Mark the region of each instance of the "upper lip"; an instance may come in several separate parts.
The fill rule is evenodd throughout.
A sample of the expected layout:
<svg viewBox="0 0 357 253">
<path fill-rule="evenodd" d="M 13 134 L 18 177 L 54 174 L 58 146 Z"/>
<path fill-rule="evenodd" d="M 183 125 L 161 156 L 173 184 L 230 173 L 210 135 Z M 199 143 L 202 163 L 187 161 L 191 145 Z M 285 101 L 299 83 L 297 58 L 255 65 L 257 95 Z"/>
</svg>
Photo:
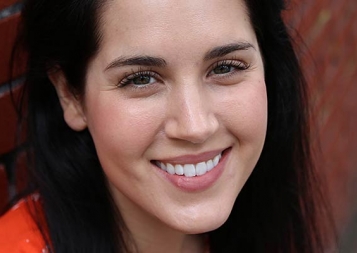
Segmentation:
<svg viewBox="0 0 357 253">
<path fill-rule="evenodd" d="M 156 160 L 154 161 L 158 161 L 167 164 L 165 163 L 176 164 L 196 164 L 198 163 L 207 161 L 222 153 L 226 148 L 222 148 L 224 149 L 218 149 L 197 154 L 190 154 L 173 157 Z"/>
</svg>

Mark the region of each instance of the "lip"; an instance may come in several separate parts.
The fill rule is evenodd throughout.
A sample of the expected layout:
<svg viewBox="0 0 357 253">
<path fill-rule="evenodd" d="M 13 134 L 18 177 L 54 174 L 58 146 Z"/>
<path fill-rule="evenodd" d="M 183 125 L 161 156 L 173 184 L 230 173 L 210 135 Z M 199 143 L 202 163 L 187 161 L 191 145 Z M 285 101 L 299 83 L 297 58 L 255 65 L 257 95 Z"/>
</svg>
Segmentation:
<svg viewBox="0 0 357 253">
<path fill-rule="evenodd" d="M 207 189 L 213 185 L 220 177 L 223 172 L 231 150 L 231 147 L 223 150 L 222 157 L 219 163 L 210 171 L 201 176 L 189 177 L 181 176 L 176 174 L 172 175 L 163 170 L 157 166 L 153 164 L 156 169 L 157 173 L 166 180 L 167 180 L 175 186 L 181 190 L 188 192 L 194 192 L 203 191 Z M 209 154 L 208 159 L 212 158 L 212 154 L 219 154 L 216 150 L 211 152 L 203 153 L 202 155 Z M 197 158 L 197 156 L 183 156 L 181 157 L 176 157 L 181 159 L 186 158 L 184 161 L 187 163 L 187 158 Z M 173 160 L 167 160 L 172 162 Z M 174 160 L 175 162 L 179 160 Z M 199 158 L 202 159 L 202 157 Z"/>
<path fill-rule="evenodd" d="M 212 159 L 216 156 L 221 153 L 227 149 L 218 149 L 220 150 L 215 150 L 206 152 L 196 155 L 187 155 L 179 156 L 171 158 L 156 160 L 157 161 L 164 163 L 169 163 L 174 165 L 179 164 L 195 164 L 206 161 Z"/>
</svg>

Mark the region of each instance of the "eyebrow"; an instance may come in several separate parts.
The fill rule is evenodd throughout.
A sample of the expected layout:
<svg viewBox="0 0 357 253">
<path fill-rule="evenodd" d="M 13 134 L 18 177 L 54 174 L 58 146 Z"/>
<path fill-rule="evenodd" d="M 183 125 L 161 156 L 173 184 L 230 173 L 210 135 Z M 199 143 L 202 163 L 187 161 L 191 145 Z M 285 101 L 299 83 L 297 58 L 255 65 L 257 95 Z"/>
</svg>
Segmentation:
<svg viewBox="0 0 357 253">
<path fill-rule="evenodd" d="M 108 65 L 105 69 L 106 72 L 109 69 L 124 66 L 131 66 L 135 65 L 144 66 L 163 67 L 165 67 L 167 64 L 165 60 L 161 58 L 157 57 L 147 56 L 136 56 L 132 57 L 120 57 L 116 59 Z"/>
<path fill-rule="evenodd" d="M 222 57 L 226 55 L 235 51 L 238 51 L 247 50 L 251 48 L 254 49 L 256 48 L 251 44 L 247 42 L 239 42 L 237 43 L 233 43 L 222 46 L 219 46 L 214 48 L 207 53 L 204 58 L 207 62 L 207 60 L 213 60 L 211 59 Z"/>
<path fill-rule="evenodd" d="M 125 66 L 146 66 L 159 67 L 163 67 L 167 66 L 167 62 L 162 58 L 143 55 L 143 56 L 124 57 L 120 57 L 111 62 L 104 70 L 105 71 L 113 68 Z M 251 48 L 256 49 L 253 45 L 247 42 L 239 42 L 237 43 L 233 43 L 222 46 L 219 46 L 214 48 L 205 54 L 204 60 L 207 61 L 216 58 L 222 57 L 232 52 L 237 51 L 247 50 Z"/>
</svg>

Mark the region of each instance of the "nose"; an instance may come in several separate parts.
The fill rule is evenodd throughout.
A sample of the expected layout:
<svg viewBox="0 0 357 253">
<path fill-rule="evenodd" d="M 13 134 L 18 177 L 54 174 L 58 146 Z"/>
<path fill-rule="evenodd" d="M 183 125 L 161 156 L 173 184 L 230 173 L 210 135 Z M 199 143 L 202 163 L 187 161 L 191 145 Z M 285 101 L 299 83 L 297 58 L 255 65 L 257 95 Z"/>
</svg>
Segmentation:
<svg viewBox="0 0 357 253">
<path fill-rule="evenodd" d="M 213 110 L 214 106 L 210 98 L 205 90 L 199 88 L 198 85 L 187 85 L 178 92 L 172 91 L 172 94 L 169 99 L 167 110 L 167 119 L 165 125 L 165 132 L 168 138 L 184 140 L 196 144 L 204 143 L 208 139 L 219 129 L 219 123 Z"/>
</svg>

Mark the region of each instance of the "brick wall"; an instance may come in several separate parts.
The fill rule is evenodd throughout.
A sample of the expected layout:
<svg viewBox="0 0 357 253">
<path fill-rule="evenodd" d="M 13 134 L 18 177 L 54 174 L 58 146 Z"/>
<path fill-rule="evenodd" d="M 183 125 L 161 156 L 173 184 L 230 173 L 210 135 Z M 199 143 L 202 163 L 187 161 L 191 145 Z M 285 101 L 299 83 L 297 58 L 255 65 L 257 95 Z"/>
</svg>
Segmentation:
<svg viewBox="0 0 357 253">
<path fill-rule="evenodd" d="M 24 141 L 24 134 L 19 138 L 16 137 L 19 131 L 16 126 L 17 114 L 12 102 L 17 100 L 20 94 L 21 88 L 21 75 L 24 71 L 24 66 L 18 66 L 13 74 L 15 78 L 13 91 L 10 91 L 8 84 L 10 74 L 9 69 L 9 60 L 16 33 L 16 28 L 18 23 L 20 6 L 15 0 L 0 0 L 0 211 L 10 197 L 14 195 L 18 191 L 23 188 L 23 171 L 26 167 L 24 163 L 24 156 L 20 155 L 21 151 L 21 146 Z M 19 163 L 22 166 L 14 166 Z M 15 169 L 15 167 L 20 169 Z"/>
<path fill-rule="evenodd" d="M 292 28 L 296 29 L 303 39 L 306 46 L 299 46 L 299 53 L 303 63 L 303 67 L 310 85 L 310 92 L 312 111 L 311 123 L 315 126 L 314 130 L 315 134 L 320 140 L 313 139 L 311 140 L 317 151 L 316 158 L 319 169 L 326 175 L 329 187 L 329 195 L 332 201 L 333 209 L 341 237 L 341 252 L 357 252 L 357 123 L 357 0 L 323 0 L 305 1 L 292 0 L 285 15 L 288 23 Z"/>
<path fill-rule="evenodd" d="M 357 100 L 357 0 L 305 0 L 301 1 L 291 0 L 288 10 L 284 14 L 288 23 L 297 42 L 297 47 L 310 87 L 311 107 L 313 112 L 311 120 L 315 134 L 311 141 L 317 151 L 316 158 L 320 170 L 326 175 L 330 190 L 327 194 L 331 197 L 334 213 L 341 238 L 341 253 L 357 252 Z M 18 9 L 14 0 L 0 0 L 0 159 L 0 187 L 6 184 L 1 175 L 6 173 L 12 187 L 6 189 L 6 194 L 12 194 L 16 188 L 16 174 L 13 170 L 18 150 L 14 149 L 15 145 L 14 133 L 16 128 L 14 124 L 15 112 L 10 103 L 11 99 L 8 88 L 5 84 L 7 80 L 7 62 L 9 47 L 12 43 L 12 37 L 17 16 L 7 16 Z M 0 194 L 0 207 L 3 201 Z M 301 34 L 300 38 L 295 31 Z M 21 71 L 16 75 L 21 76 Z"/>
</svg>

